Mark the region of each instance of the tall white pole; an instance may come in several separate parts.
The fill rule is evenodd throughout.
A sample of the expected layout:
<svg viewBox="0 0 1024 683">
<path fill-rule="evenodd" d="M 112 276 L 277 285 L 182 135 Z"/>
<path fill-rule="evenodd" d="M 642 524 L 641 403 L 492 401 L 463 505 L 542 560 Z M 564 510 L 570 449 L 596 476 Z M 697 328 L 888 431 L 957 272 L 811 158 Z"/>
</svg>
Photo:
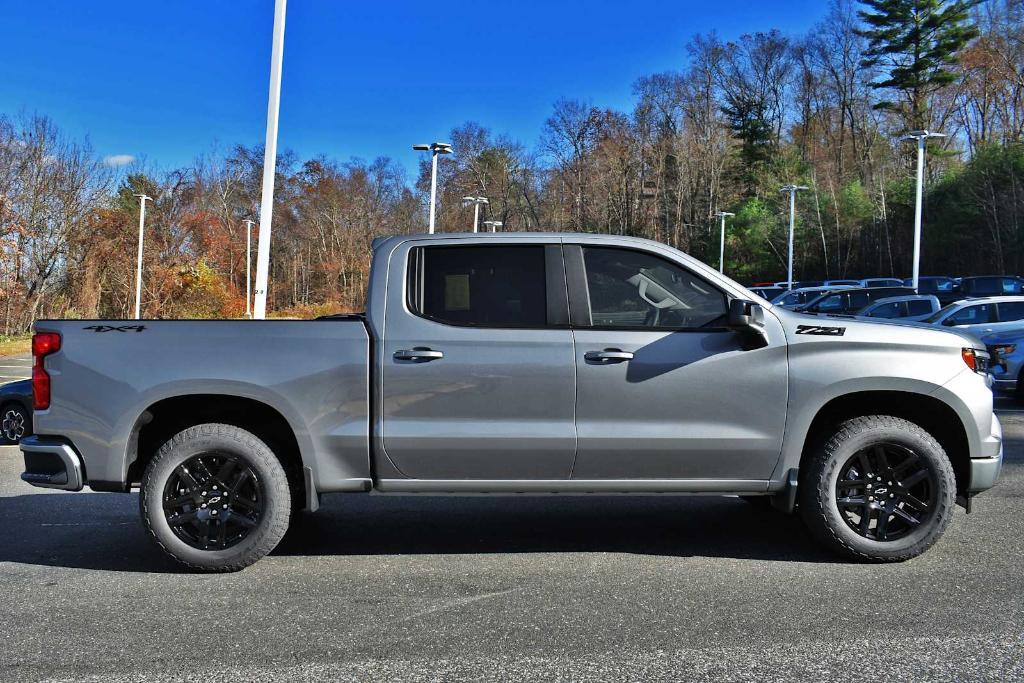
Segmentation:
<svg viewBox="0 0 1024 683">
<path fill-rule="evenodd" d="M 255 222 L 247 218 L 244 222 L 246 226 L 246 318 L 252 318 L 251 302 L 251 236 L 252 226 Z"/>
<path fill-rule="evenodd" d="M 474 217 L 473 232 L 477 234 L 478 230 L 479 211 L 480 203 L 478 202 L 474 202 Z"/>
<path fill-rule="evenodd" d="M 724 212 L 721 216 L 721 224 L 720 247 L 720 273 L 724 273 L 724 258 L 725 236 L 725 215 Z"/>
<path fill-rule="evenodd" d="M 431 188 L 429 214 L 429 226 L 428 230 L 429 234 L 433 234 L 435 230 L 436 184 L 437 186 L 437 167 L 438 151 L 436 148 L 432 150 Z"/>
<path fill-rule="evenodd" d="M 275 0 L 275 8 L 273 30 L 265 148 L 259 224 L 255 294 L 253 313 L 254 319 L 264 319 L 266 315 L 266 305 L 268 282 L 274 187 L 276 168 L 276 156 L 285 20 L 287 0 Z"/>
<path fill-rule="evenodd" d="M 793 285 L 794 240 L 795 208 L 795 202 L 796 188 L 790 188 L 790 217 L 789 228 L 788 251 L 788 267 L 787 290 L 791 290 Z"/>
<path fill-rule="evenodd" d="M 925 144 L 927 137 L 927 133 L 917 137 L 917 178 L 915 211 L 912 279 L 912 287 L 916 292 L 919 282 L 919 272 L 921 245 L 922 213 L 923 179 Z"/>
<path fill-rule="evenodd" d="M 137 261 L 135 304 L 135 319 L 140 319 L 141 313 L 141 299 L 142 267 L 144 244 L 145 202 L 152 199 L 144 194 L 138 194 L 140 201 L 139 234 Z"/>
</svg>

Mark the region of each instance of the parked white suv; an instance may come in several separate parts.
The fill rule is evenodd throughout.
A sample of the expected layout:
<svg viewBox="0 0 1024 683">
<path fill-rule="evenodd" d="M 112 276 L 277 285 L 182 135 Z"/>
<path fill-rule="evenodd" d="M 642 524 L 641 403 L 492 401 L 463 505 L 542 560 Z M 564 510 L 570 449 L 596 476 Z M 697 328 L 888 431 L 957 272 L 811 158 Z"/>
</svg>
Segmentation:
<svg viewBox="0 0 1024 683">
<path fill-rule="evenodd" d="M 950 304 L 922 322 L 932 325 L 955 328 L 960 331 L 978 335 L 1020 327 L 1024 327 L 1024 296 L 1000 296 L 963 300 Z"/>
</svg>

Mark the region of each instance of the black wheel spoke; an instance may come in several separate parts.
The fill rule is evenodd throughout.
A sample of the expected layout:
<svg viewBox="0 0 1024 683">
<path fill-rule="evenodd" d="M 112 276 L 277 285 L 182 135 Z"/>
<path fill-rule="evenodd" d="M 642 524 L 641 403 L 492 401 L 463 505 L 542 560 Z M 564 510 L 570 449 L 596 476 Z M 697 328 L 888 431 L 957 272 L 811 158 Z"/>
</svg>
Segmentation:
<svg viewBox="0 0 1024 683">
<path fill-rule="evenodd" d="M 217 473 L 216 478 L 220 483 L 225 484 L 232 472 L 237 466 L 237 462 L 232 458 L 226 458 Z"/>
<path fill-rule="evenodd" d="M 837 499 L 837 505 L 842 508 L 847 507 L 857 507 L 866 506 L 868 502 L 865 496 L 848 496 Z"/>
<path fill-rule="evenodd" d="M 258 509 L 257 503 L 244 497 L 239 496 L 233 499 L 233 504 L 244 508 L 251 511 L 254 511 Z"/>
<path fill-rule="evenodd" d="M 194 459 L 196 464 L 195 466 L 197 475 L 201 476 L 204 484 L 216 482 L 216 478 L 205 461 L 202 456 L 198 456 Z"/>
<path fill-rule="evenodd" d="M 187 503 L 194 502 L 196 497 L 195 493 L 187 493 L 174 498 L 165 500 L 164 505 L 164 510 L 173 510 L 178 508 Z"/>
<path fill-rule="evenodd" d="M 254 527 L 257 523 L 256 521 L 245 515 L 240 513 L 233 513 L 230 518 L 232 522 L 236 522 L 242 526 L 248 528 Z"/>
<path fill-rule="evenodd" d="M 867 536 L 870 528 L 872 509 L 870 506 L 866 505 L 862 507 L 860 514 L 861 516 L 859 527 L 861 535 Z"/>
<path fill-rule="evenodd" d="M 911 515 L 902 508 L 897 507 L 893 509 L 893 514 L 912 526 L 918 526 L 922 521 Z"/>
<path fill-rule="evenodd" d="M 168 524 L 172 526 L 179 526 L 194 521 L 196 518 L 196 512 L 192 511 L 167 516 Z"/>
<path fill-rule="evenodd" d="M 242 469 L 240 472 L 234 482 L 230 485 L 229 489 L 232 494 L 236 494 L 249 478 L 250 474 L 248 469 Z"/>
<path fill-rule="evenodd" d="M 903 494 L 900 499 L 905 505 L 909 505 L 916 509 L 919 512 L 926 512 L 929 508 L 928 504 L 914 496 L 910 494 Z"/>
<path fill-rule="evenodd" d="M 901 483 L 903 487 L 910 488 L 914 486 L 927 478 L 929 473 L 928 473 L 927 469 L 920 469 L 904 479 Z"/>
<path fill-rule="evenodd" d="M 877 540 L 885 542 L 890 514 L 887 510 L 880 510 L 878 515 L 876 528 L 875 531 L 875 536 Z"/>
<path fill-rule="evenodd" d="M 857 454 L 858 460 L 863 470 L 862 476 L 866 476 L 871 473 L 871 465 L 866 452 L 862 451 Z"/>
<path fill-rule="evenodd" d="M 870 482 L 863 480 L 851 480 L 839 481 L 837 484 L 837 488 L 841 490 L 857 488 L 863 488 Z"/>
<path fill-rule="evenodd" d="M 202 487 L 190 472 L 186 466 L 186 462 L 176 468 L 174 472 L 183 483 L 190 488 L 195 489 Z"/>
<path fill-rule="evenodd" d="M 224 548 L 226 544 L 227 520 L 222 519 L 217 522 L 217 531 L 216 542 L 219 547 Z"/>
<path fill-rule="evenodd" d="M 891 469 L 885 447 L 882 445 L 876 445 L 873 450 L 876 459 L 877 469 L 879 473 L 884 472 L 889 472 Z"/>
</svg>

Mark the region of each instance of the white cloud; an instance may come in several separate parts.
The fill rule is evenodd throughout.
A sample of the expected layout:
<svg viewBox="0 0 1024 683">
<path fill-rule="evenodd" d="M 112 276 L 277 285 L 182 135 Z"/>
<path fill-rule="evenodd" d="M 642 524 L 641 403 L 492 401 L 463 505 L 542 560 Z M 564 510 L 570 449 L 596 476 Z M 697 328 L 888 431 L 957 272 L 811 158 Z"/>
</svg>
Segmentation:
<svg viewBox="0 0 1024 683">
<path fill-rule="evenodd" d="M 103 160 L 104 165 L 111 167 L 119 167 L 128 165 L 135 161 L 135 156 L 127 154 L 119 154 L 115 155 L 106 156 Z"/>
</svg>

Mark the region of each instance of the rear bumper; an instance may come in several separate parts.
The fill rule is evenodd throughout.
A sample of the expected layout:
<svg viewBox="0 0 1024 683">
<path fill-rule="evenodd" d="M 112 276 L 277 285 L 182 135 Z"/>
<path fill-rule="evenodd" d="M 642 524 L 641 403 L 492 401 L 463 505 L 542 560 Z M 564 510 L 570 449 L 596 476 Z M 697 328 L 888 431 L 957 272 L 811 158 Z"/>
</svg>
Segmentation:
<svg viewBox="0 0 1024 683">
<path fill-rule="evenodd" d="M 23 439 L 20 444 L 25 461 L 25 470 L 21 475 L 22 480 L 33 486 L 73 491 L 80 491 L 85 483 L 81 458 L 69 444 L 48 437 L 30 436 Z"/>
</svg>

